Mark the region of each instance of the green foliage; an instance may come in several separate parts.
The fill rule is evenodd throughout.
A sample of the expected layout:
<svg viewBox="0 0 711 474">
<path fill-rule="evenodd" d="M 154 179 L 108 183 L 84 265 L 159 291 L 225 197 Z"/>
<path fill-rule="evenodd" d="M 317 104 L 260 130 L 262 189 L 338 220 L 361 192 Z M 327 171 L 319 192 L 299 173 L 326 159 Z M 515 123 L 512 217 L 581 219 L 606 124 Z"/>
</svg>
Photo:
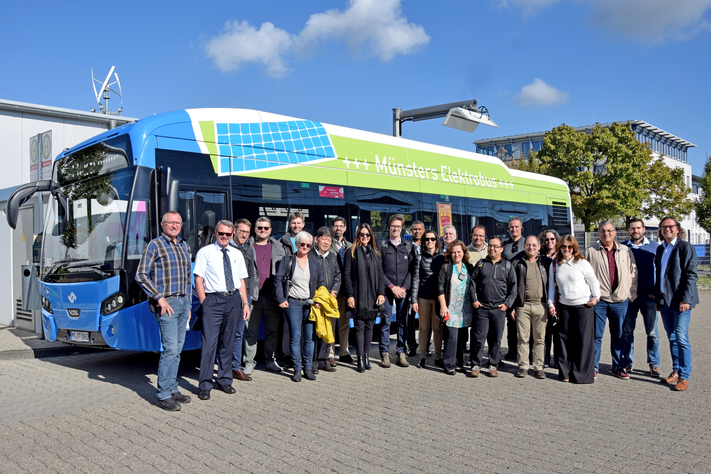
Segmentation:
<svg viewBox="0 0 711 474">
<path fill-rule="evenodd" d="M 696 219 L 699 225 L 706 231 L 711 233 L 711 155 L 707 154 L 707 158 L 705 164 L 701 182 L 701 196 L 695 204 L 696 215 Z"/>
<path fill-rule="evenodd" d="M 509 168 L 541 174 L 546 174 L 546 167 L 544 167 L 538 157 L 538 153 L 534 151 L 531 151 L 528 157 L 523 157 L 506 163 Z"/>
<path fill-rule="evenodd" d="M 612 219 L 637 214 L 642 204 L 644 187 L 646 183 L 646 172 L 651 158 L 648 146 L 638 142 L 629 124 L 614 124 L 608 128 L 597 124 L 590 133 L 578 132 L 571 127 L 564 124 L 546 133 L 544 144 L 537 157 L 548 174 L 564 180 L 570 187 L 573 215 L 582 221 L 586 231 L 591 231 L 595 223 L 604 219 Z"/>
<path fill-rule="evenodd" d="M 645 190 L 650 193 L 643 202 L 641 215 L 648 219 L 654 217 L 660 220 L 666 216 L 672 216 L 680 220 L 694 209 L 694 201 L 688 197 L 689 189 L 684 180 L 684 170 L 680 168 L 669 168 L 662 159 L 655 159 L 648 168 L 647 175 L 647 185 Z"/>
</svg>

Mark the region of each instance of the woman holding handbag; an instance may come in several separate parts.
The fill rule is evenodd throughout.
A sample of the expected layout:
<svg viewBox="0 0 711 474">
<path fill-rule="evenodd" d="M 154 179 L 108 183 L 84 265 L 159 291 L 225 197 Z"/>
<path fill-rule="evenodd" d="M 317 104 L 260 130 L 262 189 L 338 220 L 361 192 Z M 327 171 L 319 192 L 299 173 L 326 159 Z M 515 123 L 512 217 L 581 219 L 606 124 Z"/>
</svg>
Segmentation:
<svg viewBox="0 0 711 474">
<path fill-rule="evenodd" d="M 357 371 L 361 373 L 370 370 L 369 351 L 371 347 L 374 321 L 378 315 L 385 300 L 384 294 L 385 290 L 381 256 L 375 245 L 372 227 L 368 223 L 363 223 L 357 228 L 355 243 L 350 249 L 345 252 L 343 276 L 347 298 L 346 302 L 354 320 L 357 357 Z"/>
<path fill-rule="evenodd" d="M 457 367 L 464 368 L 463 355 L 467 340 L 467 328 L 472 325 L 473 309 L 468 290 L 471 280 L 471 276 L 474 269 L 468 262 L 469 254 L 464 243 L 458 239 L 450 243 L 445 254 L 445 261 L 439 273 L 438 286 L 438 302 L 444 346 L 444 370 L 449 375 L 454 375 Z"/>
<path fill-rule="evenodd" d="M 312 371 L 314 350 L 314 322 L 309 320 L 311 306 L 315 292 L 319 287 L 324 285 L 324 279 L 321 270 L 321 266 L 315 256 L 309 252 L 313 241 L 312 237 L 308 232 L 302 231 L 295 236 L 296 254 L 285 256 L 280 262 L 275 283 L 276 297 L 280 307 L 284 309 L 284 313 L 289 324 L 290 344 L 290 350 L 294 367 L 293 382 L 301 382 L 301 368 L 308 381 L 317 379 Z M 302 333 L 304 341 L 303 366 L 302 361 L 301 345 Z"/>
<path fill-rule="evenodd" d="M 577 240 L 572 235 L 565 235 L 559 241 L 557 255 L 550 268 L 549 274 L 548 303 L 550 314 L 559 318 L 559 334 L 555 341 L 560 380 L 566 382 L 570 381 L 581 384 L 594 383 L 595 367 L 594 328 L 595 317 L 594 308 L 601 295 L 599 283 L 590 264 L 579 252 Z"/>
</svg>

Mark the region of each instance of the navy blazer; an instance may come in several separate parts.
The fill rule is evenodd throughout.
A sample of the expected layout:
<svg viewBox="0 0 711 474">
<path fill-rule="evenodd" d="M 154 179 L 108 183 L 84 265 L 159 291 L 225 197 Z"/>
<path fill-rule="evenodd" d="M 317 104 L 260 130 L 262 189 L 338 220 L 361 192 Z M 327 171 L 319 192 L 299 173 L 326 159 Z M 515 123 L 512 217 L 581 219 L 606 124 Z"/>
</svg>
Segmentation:
<svg viewBox="0 0 711 474">
<path fill-rule="evenodd" d="M 277 302 L 280 304 L 286 302 L 289 295 L 284 295 L 284 280 L 292 278 L 297 263 L 295 254 L 285 256 L 280 263 L 277 274 L 275 278 L 275 290 Z M 320 286 L 325 286 L 324 277 L 321 270 L 321 266 L 316 257 L 307 253 L 310 276 L 309 286 L 310 298 L 313 299 L 316 291 Z"/>
<path fill-rule="evenodd" d="M 664 250 L 664 245 L 659 245 L 656 254 L 656 282 L 655 287 L 656 303 L 661 304 L 662 296 L 668 307 L 677 312 L 681 303 L 688 303 L 692 309 L 699 301 L 697 286 L 697 258 L 694 246 L 677 236 L 677 241 L 672 250 L 667 263 L 665 275 L 661 276 L 662 262 L 662 257 Z M 671 294 L 662 295 L 662 280 L 664 280 L 667 289 Z"/>
</svg>

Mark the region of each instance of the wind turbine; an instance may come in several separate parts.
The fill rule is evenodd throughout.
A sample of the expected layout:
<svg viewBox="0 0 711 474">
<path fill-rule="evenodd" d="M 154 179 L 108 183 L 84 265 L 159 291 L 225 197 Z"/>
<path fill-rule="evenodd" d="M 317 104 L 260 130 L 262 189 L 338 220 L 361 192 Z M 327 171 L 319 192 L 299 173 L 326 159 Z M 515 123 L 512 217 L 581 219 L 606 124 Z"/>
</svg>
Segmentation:
<svg viewBox="0 0 711 474">
<path fill-rule="evenodd" d="M 117 73 L 114 74 L 115 66 L 112 66 L 110 71 L 103 82 L 100 81 L 93 76 L 93 69 L 91 70 L 92 76 L 92 84 L 96 100 L 102 113 L 110 115 L 115 114 L 107 108 L 110 97 L 110 93 L 112 92 L 121 98 L 121 106 L 122 104 L 122 92 L 120 82 Z M 120 115 L 122 111 L 122 107 L 118 107 L 117 115 Z M 97 92 L 96 83 L 101 84 L 101 87 Z M 110 82 L 113 73 L 115 80 L 114 82 Z M 117 84 L 118 91 L 111 87 Z M 102 98 L 104 99 L 104 104 L 100 103 Z M 90 111 L 94 112 L 95 111 L 92 107 Z"/>
</svg>

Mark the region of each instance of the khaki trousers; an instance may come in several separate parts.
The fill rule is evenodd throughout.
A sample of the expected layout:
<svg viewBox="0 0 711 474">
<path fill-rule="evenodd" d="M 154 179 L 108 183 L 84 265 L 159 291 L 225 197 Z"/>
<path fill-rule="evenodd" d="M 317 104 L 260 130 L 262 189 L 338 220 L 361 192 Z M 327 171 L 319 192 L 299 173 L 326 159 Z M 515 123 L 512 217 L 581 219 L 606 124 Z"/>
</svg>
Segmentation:
<svg viewBox="0 0 711 474">
<path fill-rule="evenodd" d="M 545 334 L 547 319 L 547 312 L 541 303 L 533 304 L 525 303 L 524 306 L 515 308 L 515 312 L 517 331 L 517 348 L 518 364 L 520 369 L 529 369 L 529 341 L 532 330 L 533 333 L 532 369 L 536 370 L 542 370 L 545 350 Z"/>
<path fill-rule="evenodd" d="M 418 298 L 419 312 L 419 345 L 421 358 L 426 358 L 428 346 L 428 336 L 430 328 L 432 329 L 433 339 L 435 351 L 435 359 L 438 360 L 442 359 L 442 345 L 443 339 L 440 324 L 440 319 L 436 313 L 435 304 L 435 300 L 425 299 Z"/>
</svg>

